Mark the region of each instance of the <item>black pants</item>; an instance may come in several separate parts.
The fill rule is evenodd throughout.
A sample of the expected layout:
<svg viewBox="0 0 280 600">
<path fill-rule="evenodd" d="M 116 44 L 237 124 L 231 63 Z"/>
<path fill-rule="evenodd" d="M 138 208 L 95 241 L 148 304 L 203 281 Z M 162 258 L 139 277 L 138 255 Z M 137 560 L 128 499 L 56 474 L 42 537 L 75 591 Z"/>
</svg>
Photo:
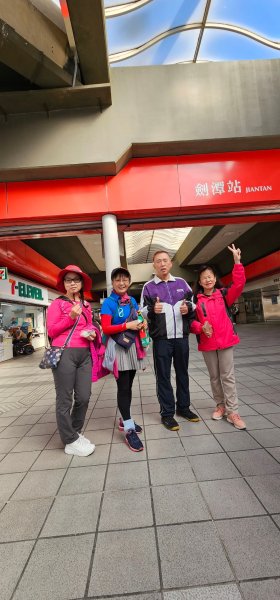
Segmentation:
<svg viewBox="0 0 280 600">
<path fill-rule="evenodd" d="M 57 368 L 53 372 L 56 391 L 56 414 L 58 430 L 62 441 L 65 445 L 73 442 L 79 437 L 78 433 L 82 431 L 91 394 L 91 384 L 92 364 L 90 352 L 88 348 L 67 348 L 63 351 L 62 356 Z M 74 404 L 72 410 L 73 398 L 74 391 Z"/>
<path fill-rule="evenodd" d="M 173 390 L 171 383 L 171 372 L 172 358 L 176 376 L 176 402 L 178 410 L 184 410 L 190 406 L 189 381 L 188 371 L 189 353 L 189 343 L 188 338 L 179 338 L 177 339 L 154 340 L 153 345 L 153 351 L 154 363 L 157 385 L 157 393 L 160 406 L 160 410 L 161 416 L 173 416 L 175 412 L 175 402 Z"/>
<path fill-rule="evenodd" d="M 121 414 L 123 420 L 127 420 L 131 418 L 130 410 L 132 397 L 132 389 L 133 381 L 137 370 L 127 370 L 125 371 L 119 371 L 119 376 L 117 380 L 117 401 L 119 410 Z"/>
</svg>

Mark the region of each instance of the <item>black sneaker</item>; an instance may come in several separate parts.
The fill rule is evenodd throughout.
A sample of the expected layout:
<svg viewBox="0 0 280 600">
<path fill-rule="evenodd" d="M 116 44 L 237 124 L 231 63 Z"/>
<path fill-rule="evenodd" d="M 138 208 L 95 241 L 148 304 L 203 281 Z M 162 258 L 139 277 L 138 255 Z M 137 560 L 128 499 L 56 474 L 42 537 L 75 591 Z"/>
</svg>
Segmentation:
<svg viewBox="0 0 280 600">
<path fill-rule="evenodd" d="M 145 448 L 144 447 L 135 430 L 130 430 L 126 433 L 125 438 L 125 440 L 128 446 L 132 451 L 137 452 L 141 451 Z"/>
<path fill-rule="evenodd" d="M 118 427 L 119 431 L 124 431 L 124 427 L 123 420 L 122 418 L 119 418 L 119 423 Z M 143 431 L 141 426 L 134 422 L 135 428 L 136 433 L 139 434 Z"/>
<path fill-rule="evenodd" d="M 169 430 L 174 431 L 178 431 L 180 427 L 176 420 L 171 416 L 165 416 L 167 417 L 162 417 L 161 420 L 162 424 Z"/>
<path fill-rule="evenodd" d="M 176 415 L 180 416 L 191 422 L 199 422 L 200 420 L 200 418 L 193 412 L 189 409 L 185 409 L 181 411 L 180 410 L 176 410 Z"/>
</svg>

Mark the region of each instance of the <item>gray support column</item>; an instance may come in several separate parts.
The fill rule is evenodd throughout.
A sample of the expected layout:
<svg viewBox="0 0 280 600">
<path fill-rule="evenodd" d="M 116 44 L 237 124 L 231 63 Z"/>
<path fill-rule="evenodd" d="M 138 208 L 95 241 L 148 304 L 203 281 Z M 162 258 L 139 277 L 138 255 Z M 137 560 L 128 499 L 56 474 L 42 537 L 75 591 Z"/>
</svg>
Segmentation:
<svg viewBox="0 0 280 600">
<path fill-rule="evenodd" d="M 111 271 L 116 267 L 120 266 L 120 251 L 118 231 L 117 224 L 117 220 L 116 216 L 111 214 L 107 214 L 102 217 L 103 235 L 103 243 L 106 273 L 107 294 L 110 295 L 112 287 L 111 282 Z"/>
</svg>

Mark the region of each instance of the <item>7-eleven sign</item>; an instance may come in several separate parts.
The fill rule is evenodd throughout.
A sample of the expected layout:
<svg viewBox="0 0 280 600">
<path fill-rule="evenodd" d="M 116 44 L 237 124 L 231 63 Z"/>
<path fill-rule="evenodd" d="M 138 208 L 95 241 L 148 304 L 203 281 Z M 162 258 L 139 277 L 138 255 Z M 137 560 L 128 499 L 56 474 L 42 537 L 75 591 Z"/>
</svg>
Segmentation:
<svg viewBox="0 0 280 600">
<path fill-rule="evenodd" d="M 8 276 L 8 272 L 6 267 L 0 267 L 0 280 L 7 280 Z"/>
</svg>

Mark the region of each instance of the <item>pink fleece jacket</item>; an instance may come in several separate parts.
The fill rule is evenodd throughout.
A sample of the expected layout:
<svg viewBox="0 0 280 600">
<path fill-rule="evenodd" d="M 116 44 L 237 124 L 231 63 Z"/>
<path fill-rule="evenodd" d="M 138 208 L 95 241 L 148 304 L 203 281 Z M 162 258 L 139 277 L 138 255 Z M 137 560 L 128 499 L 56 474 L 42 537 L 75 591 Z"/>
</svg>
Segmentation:
<svg viewBox="0 0 280 600">
<path fill-rule="evenodd" d="M 53 346 L 62 347 L 74 324 L 75 320 L 69 316 L 72 306 L 72 302 L 59 298 L 57 298 L 52 302 L 47 311 L 47 330 Z M 90 341 L 80 335 L 83 330 L 93 330 L 91 307 L 86 301 L 85 303 L 78 324 L 68 345 L 68 347 L 89 347 Z"/>
<path fill-rule="evenodd" d="M 198 350 L 205 352 L 209 351 L 225 349 L 238 344 L 240 340 L 238 336 L 233 329 L 233 325 L 227 313 L 225 305 L 225 300 L 229 307 L 235 302 L 242 292 L 246 281 L 244 268 L 242 264 L 235 264 L 232 273 L 232 277 L 233 283 L 228 289 L 224 299 L 220 290 L 216 289 L 210 296 L 200 293 L 197 296 L 196 311 L 196 318 L 191 324 L 190 332 L 199 335 Z M 207 321 L 213 326 L 213 335 L 209 338 L 202 332 L 202 325 Z"/>
</svg>

